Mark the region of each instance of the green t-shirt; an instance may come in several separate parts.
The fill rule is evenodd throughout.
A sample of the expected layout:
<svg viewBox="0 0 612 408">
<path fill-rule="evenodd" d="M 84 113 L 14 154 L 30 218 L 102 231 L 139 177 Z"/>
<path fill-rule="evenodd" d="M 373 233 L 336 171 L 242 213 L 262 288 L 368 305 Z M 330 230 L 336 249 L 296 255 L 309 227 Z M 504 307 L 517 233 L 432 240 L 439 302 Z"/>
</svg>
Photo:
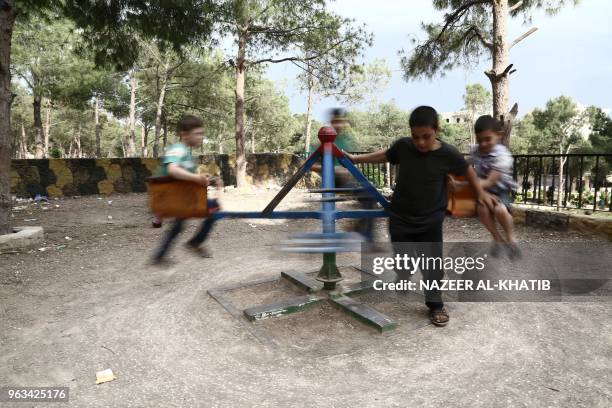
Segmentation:
<svg viewBox="0 0 612 408">
<path fill-rule="evenodd" d="M 160 176 L 168 176 L 168 164 L 175 163 L 184 169 L 192 173 L 197 173 L 197 168 L 192 158 L 191 149 L 184 144 L 179 142 L 168 147 L 165 152 L 160 168 L 158 172 Z"/>
<path fill-rule="evenodd" d="M 353 134 L 349 131 L 345 131 L 337 135 L 334 144 L 340 149 L 347 152 L 354 152 L 358 150 L 358 144 Z M 311 155 L 319 146 L 313 146 L 310 150 Z M 334 165 L 337 166 L 339 165 L 339 161 L 334 157 Z"/>
</svg>

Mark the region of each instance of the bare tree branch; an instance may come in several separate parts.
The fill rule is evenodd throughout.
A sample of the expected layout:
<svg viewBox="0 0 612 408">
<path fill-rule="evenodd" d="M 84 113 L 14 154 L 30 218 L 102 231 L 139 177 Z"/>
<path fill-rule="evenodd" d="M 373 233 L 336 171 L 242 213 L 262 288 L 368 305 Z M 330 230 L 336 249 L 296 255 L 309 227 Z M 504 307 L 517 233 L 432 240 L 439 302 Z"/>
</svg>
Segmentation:
<svg viewBox="0 0 612 408">
<path fill-rule="evenodd" d="M 511 13 L 519 8 L 523 5 L 523 0 L 522 0 L 517 3 L 509 8 L 509 13 Z"/>
<path fill-rule="evenodd" d="M 524 39 L 539 29 L 537 27 L 533 27 L 525 33 L 516 39 L 512 42 L 509 48 L 510 49 Z"/>
<path fill-rule="evenodd" d="M 472 32 L 475 36 L 481 43 L 484 46 L 490 51 L 494 50 L 493 49 L 493 43 L 486 40 L 483 35 L 482 31 L 477 27 L 475 26 L 471 26 L 466 33 L 466 35 L 468 35 Z"/>
<path fill-rule="evenodd" d="M 254 65 L 267 62 L 272 63 L 277 63 L 289 61 L 303 61 L 301 62 L 313 60 L 318 58 L 339 46 L 343 43 L 348 41 L 352 38 L 345 38 L 335 43 L 326 49 L 318 53 L 308 57 L 288 57 L 279 59 L 267 58 L 249 62 L 250 65 Z"/>
<path fill-rule="evenodd" d="M 446 22 L 442 29 L 438 35 L 435 41 L 433 41 L 437 43 L 449 27 L 453 26 L 469 9 L 471 7 L 475 5 L 482 4 L 492 3 L 492 0 L 472 0 L 460 6 L 451 14 L 447 14 L 444 18 Z"/>
<path fill-rule="evenodd" d="M 513 64 L 509 64 L 504 70 L 503 72 L 499 73 L 495 73 L 495 72 L 491 70 L 487 71 L 484 72 L 487 77 L 492 80 L 497 80 L 516 71 L 517 70 L 512 70 Z"/>
</svg>

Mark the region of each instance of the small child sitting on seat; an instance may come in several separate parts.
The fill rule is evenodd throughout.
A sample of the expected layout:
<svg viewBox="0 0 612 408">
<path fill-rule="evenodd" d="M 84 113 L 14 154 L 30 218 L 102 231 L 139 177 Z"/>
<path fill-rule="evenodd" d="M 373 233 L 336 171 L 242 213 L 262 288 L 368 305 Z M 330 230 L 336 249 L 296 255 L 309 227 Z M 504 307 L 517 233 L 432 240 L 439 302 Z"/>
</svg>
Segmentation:
<svg viewBox="0 0 612 408">
<path fill-rule="evenodd" d="M 513 178 L 513 158 L 507 147 L 500 143 L 503 128 L 498 120 L 489 115 L 483 115 L 476 120 L 474 130 L 478 144 L 473 147 L 470 153 L 470 159 L 481 182 L 482 188 L 494 196 L 502 205 L 497 205 L 492 209 L 480 204 L 477 205 L 478 214 L 481 221 L 492 235 L 494 240 L 491 255 L 498 256 L 505 245 L 511 259 L 519 258 L 521 254 L 513 232 L 513 219 L 511 213 L 511 206 L 512 200 L 511 193 L 515 186 Z M 506 235 L 506 240 L 503 239 L 496 226 L 496 220 L 500 224 Z"/>
</svg>

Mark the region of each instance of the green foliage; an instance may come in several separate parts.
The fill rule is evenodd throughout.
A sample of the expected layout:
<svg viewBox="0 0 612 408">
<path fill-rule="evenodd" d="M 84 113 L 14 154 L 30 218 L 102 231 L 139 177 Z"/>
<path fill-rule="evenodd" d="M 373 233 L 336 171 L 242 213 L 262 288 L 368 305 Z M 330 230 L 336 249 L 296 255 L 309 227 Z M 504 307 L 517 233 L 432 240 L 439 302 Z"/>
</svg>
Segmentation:
<svg viewBox="0 0 612 408">
<path fill-rule="evenodd" d="M 439 23 L 422 23 L 422 28 L 428 36 L 424 41 L 420 42 L 414 37 L 412 41 L 413 47 L 412 51 L 400 50 L 401 63 L 406 79 L 413 79 L 422 77 L 429 78 L 440 75 L 455 68 L 471 69 L 479 63 L 483 57 L 490 57 L 492 52 L 493 35 L 493 17 L 492 8 L 493 0 L 468 1 L 462 0 L 433 0 L 433 4 L 436 9 L 445 12 L 443 22 Z M 569 3 L 577 4 L 578 0 L 509 0 L 509 7 L 513 6 L 520 2 L 521 6 L 510 14 L 513 18 L 519 16 L 528 22 L 532 12 L 537 9 L 545 9 L 549 14 L 553 14 Z"/>
<path fill-rule="evenodd" d="M 463 96 L 465 110 L 471 115 L 474 121 L 476 115 L 492 111 L 492 97 L 491 92 L 479 83 L 466 85 L 466 90 Z"/>
<path fill-rule="evenodd" d="M 61 10 L 63 14 L 83 30 L 83 36 L 86 40 L 82 49 L 93 53 L 96 64 L 102 66 L 112 64 L 124 69 L 129 69 L 138 58 L 140 50 L 139 41 L 143 39 L 158 41 L 162 48 L 171 48 L 178 52 L 186 45 L 206 41 L 211 34 L 217 10 L 214 0 L 176 0 L 172 1 L 158 0 L 91 0 L 87 1 L 75 0 L 63 0 Z"/>
<path fill-rule="evenodd" d="M 273 82 L 263 79 L 259 79 L 256 84 L 248 88 L 247 99 L 251 101 L 247 106 L 246 137 L 248 141 L 255 141 L 255 148 L 251 147 L 251 151 L 281 151 L 291 145 L 291 139 L 297 127 L 302 124 L 296 124 L 289 107 L 288 98 L 276 90 Z"/>
<path fill-rule="evenodd" d="M 319 13 L 318 18 L 319 29 L 309 31 L 298 44 L 302 54 L 301 61 L 293 62 L 303 70 L 298 77 L 304 90 L 310 89 L 321 95 L 343 94 L 348 93 L 348 89 L 358 77 L 367 75 L 367 68 L 356 64 L 356 60 L 362 53 L 363 47 L 372 45 L 372 34 L 367 32 L 364 26 L 356 26 L 352 20 L 328 13 Z"/>
<path fill-rule="evenodd" d="M 536 145 L 543 141 L 538 130 L 535 126 L 533 121 L 533 117 L 531 113 L 525 115 L 522 119 L 516 120 L 513 126 L 513 135 L 510 141 L 510 150 L 515 154 L 527 154 L 531 152 L 534 153 L 542 152 L 546 150 L 544 147 L 540 146 L 536 148 Z"/>
<path fill-rule="evenodd" d="M 586 114 L 591 130 L 589 137 L 594 153 L 612 153 L 612 118 L 604 112 L 600 107 L 591 106 L 587 108 Z"/>
<path fill-rule="evenodd" d="M 569 97 L 561 96 L 547 101 L 544 111 L 536 108 L 532 113 L 534 127 L 540 132 L 540 137 L 537 144 L 531 146 L 532 150 L 561 151 L 564 153 L 572 146 L 576 146 L 580 145 L 582 140 L 580 130 L 585 122 L 585 117 L 578 112 L 576 104 Z"/>
<path fill-rule="evenodd" d="M 465 124 L 449 123 L 443 123 L 441 127 L 439 138 L 444 141 L 455 146 L 461 152 L 469 152 L 471 140 L 471 133 Z"/>
<path fill-rule="evenodd" d="M 544 109 L 537 108 L 515 123 L 511 140 L 511 150 L 516 154 L 528 154 L 565 153 L 569 150 L 576 153 L 581 152 L 588 153 L 590 148 L 590 143 L 582 137 L 581 131 L 588 122 L 587 116 L 579 112 L 575 103 L 569 97 L 561 96 L 548 101 Z"/>
<path fill-rule="evenodd" d="M 402 110 L 392 101 L 388 103 L 381 103 L 371 107 L 366 111 L 361 111 L 355 110 L 349 113 L 349 120 L 356 138 L 360 146 L 360 150 L 366 151 L 386 148 L 401 136 L 409 135 L 408 119 L 409 113 Z"/>
<path fill-rule="evenodd" d="M 32 16 L 28 20 L 22 20 L 16 27 L 13 34 L 12 51 L 12 66 L 17 78 L 28 86 L 32 95 L 37 98 L 52 97 L 64 93 L 67 79 L 78 68 L 79 62 L 74 56 L 73 51 L 77 37 L 73 32 L 73 28 L 68 21 L 56 20 L 50 24 L 48 20 L 49 16 Z"/>
</svg>

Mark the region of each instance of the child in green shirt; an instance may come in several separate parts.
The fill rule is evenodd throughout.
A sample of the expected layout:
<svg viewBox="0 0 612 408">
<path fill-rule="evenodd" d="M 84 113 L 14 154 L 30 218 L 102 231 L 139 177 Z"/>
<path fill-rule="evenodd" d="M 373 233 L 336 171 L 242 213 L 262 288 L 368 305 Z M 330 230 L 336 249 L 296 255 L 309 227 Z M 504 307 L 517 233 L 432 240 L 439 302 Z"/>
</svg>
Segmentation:
<svg viewBox="0 0 612 408">
<path fill-rule="evenodd" d="M 180 141 L 168 147 L 165 153 L 159 173 L 162 176 L 169 176 L 176 179 L 190 181 L 200 184 L 205 188 L 211 183 L 221 187 L 220 179 L 210 179 L 206 176 L 197 173 L 197 168 L 193 161 L 190 147 L 201 145 L 204 133 L 202 120 L 197 117 L 188 115 L 181 118 L 177 127 Z M 186 248 L 195 254 L 202 257 L 210 257 L 209 251 L 202 245 L 213 227 L 214 222 L 213 218 L 206 218 L 196 236 L 186 243 Z M 166 263 L 165 257 L 175 239 L 183 229 L 184 219 L 177 219 L 172 227 L 164 237 L 161 245 L 153 256 L 152 264 L 162 264 Z M 218 201 L 209 199 L 208 204 L 209 213 L 219 210 Z"/>
</svg>

